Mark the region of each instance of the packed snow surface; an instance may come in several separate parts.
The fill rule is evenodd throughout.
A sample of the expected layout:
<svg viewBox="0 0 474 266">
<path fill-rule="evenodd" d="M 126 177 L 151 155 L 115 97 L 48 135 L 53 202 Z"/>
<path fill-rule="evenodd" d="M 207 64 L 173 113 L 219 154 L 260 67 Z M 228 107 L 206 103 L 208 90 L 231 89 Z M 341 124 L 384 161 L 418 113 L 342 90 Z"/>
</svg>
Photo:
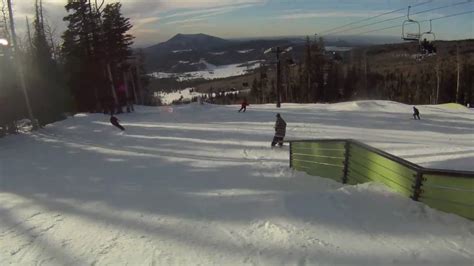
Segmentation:
<svg viewBox="0 0 474 266">
<path fill-rule="evenodd" d="M 239 106 L 190 105 L 156 108 L 137 107 L 137 112 L 118 116 L 127 132 L 120 132 L 109 124 L 107 116 L 100 114 L 80 114 L 37 131 L 0 139 L 0 265 L 315 265 L 472 265 L 474 258 L 474 222 L 454 215 L 441 212 L 393 193 L 381 185 L 372 183 L 350 186 L 293 171 L 288 168 L 288 147 L 270 149 L 276 111 L 288 122 L 287 139 L 326 138 L 355 138 L 424 166 L 469 170 L 474 170 L 474 114 L 472 110 L 447 106 L 419 106 L 422 121 L 411 119 L 411 106 L 386 101 L 366 101 L 326 105 L 283 104 L 283 108 L 277 109 L 272 105 L 250 105 L 245 113 L 237 113 Z"/>
</svg>

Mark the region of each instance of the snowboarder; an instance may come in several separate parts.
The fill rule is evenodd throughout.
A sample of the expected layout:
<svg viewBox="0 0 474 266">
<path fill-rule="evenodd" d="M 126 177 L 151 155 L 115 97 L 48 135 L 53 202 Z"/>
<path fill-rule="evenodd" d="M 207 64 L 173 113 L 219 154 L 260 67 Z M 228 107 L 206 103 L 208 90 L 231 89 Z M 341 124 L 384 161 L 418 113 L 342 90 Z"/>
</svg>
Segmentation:
<svg viewBox="0 0 474 266">
<path fill-rule="evenodd" d="M 413 109 L 414 111 L 413 116 L 415 120 L 421 120 L 420 118 L 420 114 L 418 109 L 414 106 Z"/>
<path fill-rule="evenodd" d="M 241 104 L 241 109 L 237 112 L 241 112 L 243 110 L 244 113 L 246 110 L 246 108 L 249 104 L 248 105 L 247 101 L 245 97 Z"/>
<path fill-rule="evenodd" d="M 113 115 L 111 115 L 110 120 L 111 124 L 120 129 L 123 131 L 125 131 L 125 128 L 119 124 L 119 120 Z"/>
<path fill-rule="evenodd" d="M 283 145 L 283 140 L 285 136 L 286 132 L 286 122 L 282 119 L 280 114 L 278 112 L 276 116 L 277 118 L 274 128 L 275 128 L 275 134 L 272 142 L 271 145 L 273 148 L 278 142 L 278 144 L 281 148 Z"/>
</svg>

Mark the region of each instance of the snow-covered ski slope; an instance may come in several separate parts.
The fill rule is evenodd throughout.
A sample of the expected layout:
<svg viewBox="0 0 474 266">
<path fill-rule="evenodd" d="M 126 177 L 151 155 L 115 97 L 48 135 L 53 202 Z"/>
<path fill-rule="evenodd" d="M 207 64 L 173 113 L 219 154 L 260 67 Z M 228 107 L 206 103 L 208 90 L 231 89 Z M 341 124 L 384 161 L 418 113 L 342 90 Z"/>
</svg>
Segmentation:
<svg viewBox="0 0 474 266">
<path fill-rule="evenodd" d="M 156 108 L 137 107 L 137 112 L 118 116 L 127 130 L 124 134 L 109 124 L 107 116 L 100 114 L 81 114 L 32 133 L 0 138 L 0 265 L 304 265 L 472 265 L 474 258 L 474 222 L 451 214 L 443 213 L 393 193 L 378 184 L 347 186 L 322 178 L 308 176 L 288 169 L 288 147 L 273 150 L 269 149 L 276 111 L 288 122 L 287 135 L 289 139 L 314 138 L 355 138 L 424 166 L 468 170 L 474 170 L 474 111 L 454 106 L 418 106 L 423 120 L 417 122 L 411 118 L 412 106 L 382 101 L 364 101 L 325 105 L 284 104 L 278 111 L 273 105 L 249 106 L 246 113 L 238 113 L 239 106 L 191 105 Z"/>
</svg>

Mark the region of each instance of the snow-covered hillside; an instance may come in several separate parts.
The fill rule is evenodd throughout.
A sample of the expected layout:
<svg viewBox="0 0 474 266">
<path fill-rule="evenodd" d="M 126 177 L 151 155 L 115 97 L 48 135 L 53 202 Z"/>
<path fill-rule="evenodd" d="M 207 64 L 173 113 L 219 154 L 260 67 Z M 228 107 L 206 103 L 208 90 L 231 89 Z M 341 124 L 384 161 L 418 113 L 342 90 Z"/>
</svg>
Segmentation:
<svg viewBox="0 0 474 266">
<path fill-rule="evenodd" d="M 234 64 L 218 66 L 213 65 L 209 63 L 202 59 L 201 61 L 193 63 L 185 62 L 191 65 L 196 64 L 200 64 L 205 66 L 205 70 L 180 73 L 154 72 L 148 75 L 157 79 L 166 78 L 173 78 L 179 81 L 183 81 L 197 79 L 206 79 L 208 80 L 224 78 L 243 75 L 259 67 L 262 61 L 250 61 L 246 63 L 240 64 Z"/>
<path fill-rule="evenodd" d="M 166 104 L 170 104 L 174 102 L 179 100 L 188 101 L 192 100 L 192 98 L 196 97 L 200 97 L 204 94 L 194 91 L 193 88 L 185 88 L 187 89 L 171 92 L 156 92 L 154 96 L 160 98 L 161 103 Z"/>
<path fill-rule="evenodd" d="M 250 105 L 245 113 L 237 113 L 239 106 L 191 105 L 157 108 L 137 107 L 137 112 L 118 116 L 127 131 L 122 133 L 108 123 L 108 117 L 101 114 L 80 114 L 35 132 L 0 139 L 0 265 L 199 265 L 455 265 L 471 265 L 474 260 L 474 222 L 454 215 L 441 212 L 393 193 L 378 184 L 347 186 L 329 180 L 291 171 L 288 167 L 288 147 L 270 150 L 276 111 L 288 122 L 287 139 L 318 138 L 355 138 L 424 166 L 468 170 L 474 170 L 474 111 L 450 105 L 419 106 L 422 121 L 411 119 L 411 106 L 386 101 L 364 101 L 325 105 L 283 104 L 283 108 L 277 109 L 272 105 Z"/>
<path fill-rule="evenodd" d="M 155 97 L 157 97 L 160 99 L 161 103 L 166 105 L 171 104 L 175 101 L 181 100 L 182 101 L 191 101 L 193 98 L 207 96 L 216 97 L 216 93 L 213 93 L 209 95 L 206 93 L 202 93 L 198 92 L 193 88 L 185 88 L 187 89 L 170 92 L 155 92 Z M 234 94 L 232 95 L 237 95 L 241 92 L 239 91 L 226 91 L 224 92 L 220 92 L 225 95 Z M 242 91 L 247 92 L 247 89 Z"/>
</svg>

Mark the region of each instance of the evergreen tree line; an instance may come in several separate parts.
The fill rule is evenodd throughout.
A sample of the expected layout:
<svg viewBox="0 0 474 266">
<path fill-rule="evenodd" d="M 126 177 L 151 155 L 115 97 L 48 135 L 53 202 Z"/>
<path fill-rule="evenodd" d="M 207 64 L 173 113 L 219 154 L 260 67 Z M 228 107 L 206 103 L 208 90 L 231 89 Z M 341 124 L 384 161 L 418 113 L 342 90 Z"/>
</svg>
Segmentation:
<svg viewBox="0 0 474 266">
<path fill-rule="evenodd" d="M 143 54 L 132 56 L 131 46 L 134 38 L 128 32 L 132 27 L 130 21 L 121 14 L 121 3 L 104 4 L 89 0 L 69 0 L 65 7 L 67 14 L 63 19 L 67 24 L 67 29 L 62 36 L 61 46 L 55 40 L 53 30 L 45 18 L 41 0 L 35 0 L 35 15 L 32 24 L 27 21 L 27 35 L 21 46 L 16 52 L 11 45 L 0 46 L 0 81 L 2 89 L 0 91 L 0 134 L 15 133 L 17 121 L 28 117 L 25 98 L 22 92 L 22 82 L 26 90 L 33 115 L 40 127 L 65 117 L 65 113 L 79 112 L 123 112 L 125 107 L 130 112 L 133 108 L 132 102 L 144 103 L 144 88 L 148 81 L 143 69 L 144 61 Z M 5 38 L 12 44 L 7 14 L 3 5 L 0 29 L 0 38 Z"/>
<path fill-rule="evenodd" d="M 390 100 L 410 104 L 433 104 L 451 102 L 456 102 L 461 104 L 474 103 L 474 63 L 469 58 L 469 50 L 464 54 L 447 54 L 428 57 L 420 61 L 412 59 L 401 64 L 390 62 L 381 63 L 375 60 L 370 54 L 370 48 L 345 53 L 346 60 L 339 54 L 325 52 L 323 39 L 313 40 L 307 38 L 303 57 L 297 64 L 287 55 L 283 55 L 281 59 L 281 102 L 310 103 L 325 103 L 354 100 L 373 99 Z M 256 103 L 276 103 L 276 65 L 267 65 L 260 68 L 258 77 L 253 80 L 250 93 L 250 101 Z M 387 60 L 391 60 L 387 54 Z"/>
</svg>

